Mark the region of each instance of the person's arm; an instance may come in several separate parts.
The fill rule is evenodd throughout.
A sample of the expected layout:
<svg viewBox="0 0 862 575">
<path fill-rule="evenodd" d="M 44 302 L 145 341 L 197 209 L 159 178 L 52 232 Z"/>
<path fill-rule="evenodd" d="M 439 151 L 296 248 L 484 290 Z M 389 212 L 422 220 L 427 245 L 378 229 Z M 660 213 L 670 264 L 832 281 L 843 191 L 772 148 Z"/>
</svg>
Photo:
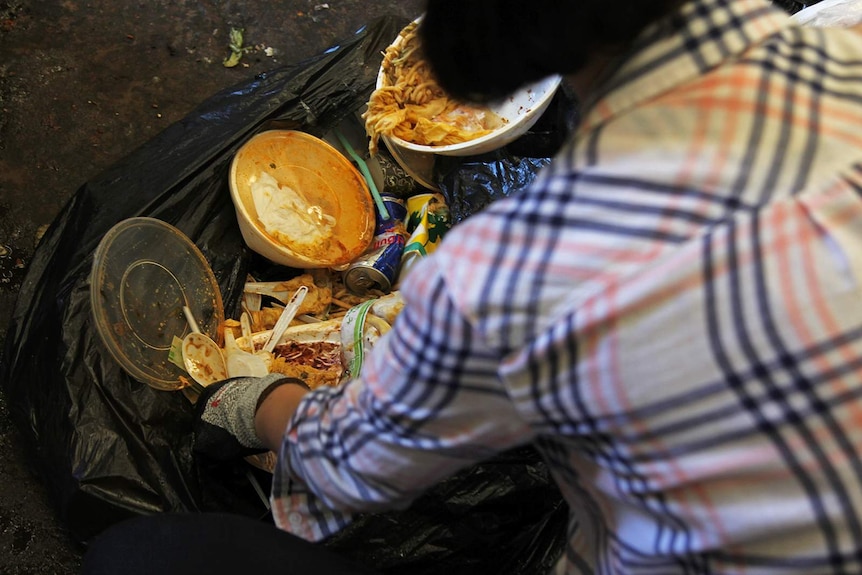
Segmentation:
<svg viewBox="0 0 862 575">
<path fill-rule="evenodd" d="M 274 373 L 261 377 L 235 377 L 208 386 L 198 399 L 196 406 L 197 419 L 194 432 L 194 450 L 198 454 L 219 460 L 228 460 L 278 447 L 287 424 L 308 388 L 302 380 Z M 272 396 L 276 397 L 268 405 L 258 425 L 257 411 Z"/>
<path fill-rule="evenodd" d="M 465 467 L 532 439 L 533 431 L 519 415 L 499 376 L 500 352 L 488 345 L 464 311 L 455 304 L 444 274 L 453 267 L 442 245 L 435 254 L 417 264 L 400 288 L 405 304 L 391 330 L 376 342 L 357 377 L 336 388 L 318 388 L 304 396 L 288 424 L 280 445 L 272 486 L 272 510 L 276 525 L 310 540 L 322 540 L 345 526 L 355 512 L 375 512 L 405 508 L 431 485 Z M 268 408 L 289 409 L 290 398 L 277 399 L 260 414 L 261 424 L 269 421 Z M 457 244 L 459 230 L 451 230 Z M 283 422 L 272 423 L 277 430 Z"/>
<path fill-rule="evenodd" d="M 300 402 L 308 391 L 298 385 L 284 385 L 276 388 L 266 397 L 258 407 L 254 419 L 254 428 L 257 436 L 268 449 L 277 451 L 282 443 L 284 433 Z"/>
</svg>

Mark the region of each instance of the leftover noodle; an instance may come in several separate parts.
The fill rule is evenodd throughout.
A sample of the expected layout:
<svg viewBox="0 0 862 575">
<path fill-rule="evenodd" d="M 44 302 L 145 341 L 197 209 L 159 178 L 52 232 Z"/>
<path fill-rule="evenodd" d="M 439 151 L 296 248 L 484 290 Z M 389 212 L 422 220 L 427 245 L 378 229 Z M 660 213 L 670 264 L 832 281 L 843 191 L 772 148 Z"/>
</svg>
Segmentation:
<svg viewBox="0 0 862 575">
<path fill-rule="evenodd" d="M 371 95 L 366 112 L 362 114 L 369 140 L 369 152 L 374 156 L 378 148 L 378 140 L 381 135 L 392 136 L 420 145 L 441 146 L 460 143 L 484 136 L 505 123 L 503 119 L 488 108 L 466 104 L 449 98 L 433 78 L 428 64 L 422 55 L 417 34 L 418 25 L 414 21 L 400 33 L 400 42 L 396 41 L 385 50 L 381 67 L 382 71 L 381 85 Z"/>
</svg>

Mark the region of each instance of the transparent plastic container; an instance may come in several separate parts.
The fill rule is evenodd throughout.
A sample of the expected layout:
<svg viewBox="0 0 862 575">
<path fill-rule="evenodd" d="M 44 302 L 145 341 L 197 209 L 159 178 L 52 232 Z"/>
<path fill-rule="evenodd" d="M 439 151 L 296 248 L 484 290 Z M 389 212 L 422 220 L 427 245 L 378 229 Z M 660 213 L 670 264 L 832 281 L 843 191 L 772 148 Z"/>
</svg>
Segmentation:
<svg viewBox="0 0 862 575">
<path fill-rule="evenodd" d="M 94 323 L 107 349 L 116 361 L 135 379 L 161 390 L 176 390 L 184 387 L 179 377 L 187 375 L 184 370 L 168 359 L 174 337 L 181 339 L 191 331 L 182 309 L 184 305 L 190 308 L 202 332 L 218 342 L 218 329 L 224 318 L 223 302 L 215 276 L 202 252 L 178 229 L 158 219 L 146 217 L 136 217 L 121 221 L 107 232 L 95 251 L 91 274 L 91 304 Z"/>
</svg>

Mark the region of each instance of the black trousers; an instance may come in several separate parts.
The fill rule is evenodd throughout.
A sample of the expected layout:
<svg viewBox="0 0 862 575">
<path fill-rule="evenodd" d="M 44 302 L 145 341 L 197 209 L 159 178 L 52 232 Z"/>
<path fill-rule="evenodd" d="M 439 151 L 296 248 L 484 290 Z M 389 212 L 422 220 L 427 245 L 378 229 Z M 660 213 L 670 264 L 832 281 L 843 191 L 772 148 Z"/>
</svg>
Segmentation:
<svg viewBox="0 0 862 575">
<path fill-rule="evenodd" d="M 237 575 L 241 573 L 277 573 L 287 575 L 374 575 L 373 571 L 352 564 L 321 545 L 308 542 L 281 530 L 271 524 L 236 515 L 208 513 L 160 514 L 131 519 L 110 527 L 92 541 L 83 559 L 81 575 L 195 575 Z"/>
</svg>

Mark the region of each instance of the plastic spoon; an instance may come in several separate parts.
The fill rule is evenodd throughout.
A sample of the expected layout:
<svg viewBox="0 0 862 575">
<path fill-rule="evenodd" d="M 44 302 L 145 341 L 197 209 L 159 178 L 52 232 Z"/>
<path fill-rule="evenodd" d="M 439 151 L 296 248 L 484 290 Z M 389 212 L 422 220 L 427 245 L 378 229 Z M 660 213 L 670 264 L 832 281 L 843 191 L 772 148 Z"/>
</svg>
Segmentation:
<svg viewBox="0 0 862 575">
<path fill-rule="evenodd" d="M 283 304 L 287 303 L 291 295 L 290 281 L 279 281 L 259 282 L 252 278 L 244 284 L 243 293 L 244 298 L 267 296 L 274 298 Z M 324 289 L 332 286 L 332 280 L 328 270 L 311 270 L 308 272 L 312 275 L 314 286 Z M 249 311 L 260 311 L 260 304 L 256 310 L 246 310 Z"/>
<path fill-rule="evenodd" d="M 262 299 L 261 294 L 250 292 L 244 292 L 243 294 L 242 305 L 243 309 L 247 311 L 260 311 L 262 303 Z M 247 278 L 246 282 L 256 282 L 255 278 L 249 274 Z"/>
<path fill-rule="evenodd" d="M 245 346 L 239 346 L 248 352 L 254 352 L 254 348 L 252 340 L 252 332 L 250 318 L 248 312 L 242 312 L 240 317 L 241 333 Z"/>
<path fill-rule="evenodd" d="M 229 330 L 225 330 L 225 349 L 227 373 L 229 377 L 237 377 L 246 376 L 261 377 L 269 374 L 269 366 L 262 355 L 247 352 L 240 348 L 235 339 L 233 333 Z"/>
<path fill-rule="evenodd" d="M 253 294 L 270 296 L 284 304 L 289 300 L 289 290 L 286 286 L 286 282 L 249 282 L 244 285 L 244 290 L 245 294 Z"/>
<path fill-rule="evenodd" d="M 272 353 L 276 345 L 277 345 L 296 314 L 300 305 L 304 299 L 308 291 L 307 286 L 301 286 L 290 299 L 276 323 L 268 339 L 263 348 L 264 352 Z"/>
<path fill-rule="evenodd" d="M 256 352 L 249 314 L 244 312 L 240 315 L 241 332 L 244 345 L 238 346 L 245 351 L 259 357 L 265 363 L 268 371 L 272 363 L 273 357 L 271 353 L 261 350 Z"/>
<path fill-rule="evenodd" d="M 220 347 L 209 337 L 201 332 L 189 306 L 183 306 L 183 311 L 192 332 L 185 336 L 182 345 L 182 352 L 184 364 L 189 375 L 200 385 L 207 386 L 213 383 L 227 379 L 228 375 L 225 360 Z"/>
</svg>

